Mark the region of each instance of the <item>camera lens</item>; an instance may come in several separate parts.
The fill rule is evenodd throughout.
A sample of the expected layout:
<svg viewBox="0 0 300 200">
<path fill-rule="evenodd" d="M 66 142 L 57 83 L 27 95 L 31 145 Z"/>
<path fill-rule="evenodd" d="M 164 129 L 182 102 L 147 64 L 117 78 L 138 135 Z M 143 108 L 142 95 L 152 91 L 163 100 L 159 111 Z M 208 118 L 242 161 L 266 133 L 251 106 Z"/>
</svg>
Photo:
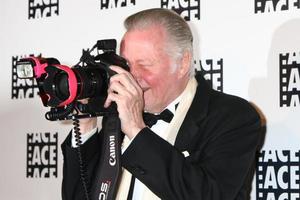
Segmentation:
<svg viewBox="0 0 300 200">
<path fill-rule="evenodd" d="M 42 86 L 44 92 L 49 98 L 47 104 L 47 106 L 54 107 L 67 105 L 75 99 L 76 99 L 77 85 L 77 80 L 76 80 L 74 72 L 68 67 L 60 65 L 56 65 L 58 66 L 47 66 L 45 69 L 47 75 L 44 80 Z"/>
<path fill-rule="evenodd" d="M 65 66 L 59 65 L 54 66 L 49 66 L 45 69 L 48 75 L 46 77 L 43 83 L 43 90 L 49 98 L 47 104 L 49 106 L 54 107 L 67 105 L 75 100 L 89 98 L 105 98 L 107 94 L 108 82 L 108 76 L 106 71 L 102 69 L 91 66 L 87 66 L 78 68 L 69 68 Z"/>
<path fill-rule="evenodd" d="M 57 97 L 62 100 L 66 100 L 69 96 L 70 95 L 69 91 L 68 76 L 65 72 L 62 71 L 56 75 L 55 78 L 54 82 L 55 86 L 55 93 Z"/>
<path fill-rule="evenodd" d="M 78 99 L 91 98 L 105 95 L 107 91 L 107 85 L 106 80 L 107 82 L 106 72 L 98 68 L 90 67 L 84 67 L 86 68 L 81 68 L 73 69 L 76 75 L 78 82 L 78 90 L 77 97 Z"/>
</svg>

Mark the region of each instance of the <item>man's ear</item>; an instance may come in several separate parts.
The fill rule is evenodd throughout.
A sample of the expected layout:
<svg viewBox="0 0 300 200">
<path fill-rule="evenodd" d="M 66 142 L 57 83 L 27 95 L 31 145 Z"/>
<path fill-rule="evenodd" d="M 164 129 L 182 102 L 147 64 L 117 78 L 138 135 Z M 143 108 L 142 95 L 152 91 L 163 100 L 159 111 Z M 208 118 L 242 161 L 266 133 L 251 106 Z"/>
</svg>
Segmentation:
<svg viewBox="0 0 300 200">
<path fill-rule="evenodd" d="M 185 51 L 181 59 L 179 64 L 180 64 L 179 66 L 178 77 L 181 78 L 185 76 L 188 76 L 190 70 L 191 64 L 192 55 L 190 51 Z"/>
</svg>

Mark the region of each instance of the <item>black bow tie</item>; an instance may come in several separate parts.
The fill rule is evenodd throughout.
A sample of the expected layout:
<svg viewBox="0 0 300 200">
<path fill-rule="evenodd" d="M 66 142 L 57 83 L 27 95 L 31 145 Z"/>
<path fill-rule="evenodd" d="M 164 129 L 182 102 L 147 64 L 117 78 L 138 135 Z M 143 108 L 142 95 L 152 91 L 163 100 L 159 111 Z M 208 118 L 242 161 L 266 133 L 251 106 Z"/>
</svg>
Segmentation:
<svg viewBox="0 0 300 200">
<path fill-rule="evenodd" d="M 164 111 L 157 115 L 149 113 L 144 112 L 143 115 L 144 121 L 147 126 L 151 127 L 155 124 L 156 124 L 158 120 L 162 120 L 169 123 L 172 119 L 173 118 L 173 114 L 170 110 L 166 109 Z"/>
</svg>

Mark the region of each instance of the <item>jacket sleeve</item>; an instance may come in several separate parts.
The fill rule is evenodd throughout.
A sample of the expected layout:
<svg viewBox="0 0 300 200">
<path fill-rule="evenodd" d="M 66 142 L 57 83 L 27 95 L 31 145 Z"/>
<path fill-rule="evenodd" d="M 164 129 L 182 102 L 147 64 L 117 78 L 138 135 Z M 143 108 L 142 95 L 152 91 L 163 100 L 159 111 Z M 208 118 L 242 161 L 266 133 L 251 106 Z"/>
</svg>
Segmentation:
<svg viewBox="0 0 300 200">
<path fill-rule="evenodd" d="M 184 156 L 181 151 L 164 140 L 157 135 L 148 128 L 144 128 L 135 138 L 131 144 L 122 156 L 122 160 L 123 166 L 148 187 L 153 192 L 162 199 L 167 200 L 223 200 L 244 199 L 237 197 L 240 189 L 241 189 L 255 157 L 256 148 L 259 140 L 260 126 L 260 120 L 254 109 L 250 109 L 246 105 L 246 113 L 243 105 L 244 110 L 236 109 L 236 112 L 224 114 L 218 120 L 218 116 L 205 119 L 205 122 L 201 122 L 201 127 L 196 135 L 206 135 L 208 136 L 191 138 L 190 144 L 186 144 L 187 148 L 191 150 L 188 157 Z M 199 144 L 191 148 L 195 144 Z"/>
<path fill-rule="evenodd" d="M 78 148 L 71 148 L 71 132 L 61 146 L 63 154 L 63 170 L 62 193 L 62 200 L 81 200 L 85 199 L 85 195 L 82 181 L 80 173 L 79 161 L 78 152 Z M 102 142 L 101 143 L 102 138 L 100 133 L 95 133 L 92 137 L 81 146 L 80 150 L 82 155 L 85 181 L 88 187 L 89 187 L 92 177 L 94 171 L 98 162 L 100 156 L 100 150 Z"/>
</svg>

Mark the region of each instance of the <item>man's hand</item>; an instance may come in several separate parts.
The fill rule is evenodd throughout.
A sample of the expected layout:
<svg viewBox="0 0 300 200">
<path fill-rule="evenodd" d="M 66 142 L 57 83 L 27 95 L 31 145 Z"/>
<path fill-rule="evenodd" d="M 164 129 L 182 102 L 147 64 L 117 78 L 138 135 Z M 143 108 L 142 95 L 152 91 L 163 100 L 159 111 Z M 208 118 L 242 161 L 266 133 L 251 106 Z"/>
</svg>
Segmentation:
<svg viewBox="0 0 300 200">
<path fill-rule="evenodd" d="M 136 136 L 140 130 L 146 126 L 143 120 L 143 113 L 144 105 L 143 92 L 141 88 L 129 72 L 117 66 L 111 66 L 110 68 L 118 74 L 111 77 L 110 81 L 110 85 L 108 91 L 108 96 L 104 105 L 104 107 L 109 107 L 112 102 L 116 102 L 118 111 L 121 122 L 121 129 L 130 139 Z"/>
</svg>

